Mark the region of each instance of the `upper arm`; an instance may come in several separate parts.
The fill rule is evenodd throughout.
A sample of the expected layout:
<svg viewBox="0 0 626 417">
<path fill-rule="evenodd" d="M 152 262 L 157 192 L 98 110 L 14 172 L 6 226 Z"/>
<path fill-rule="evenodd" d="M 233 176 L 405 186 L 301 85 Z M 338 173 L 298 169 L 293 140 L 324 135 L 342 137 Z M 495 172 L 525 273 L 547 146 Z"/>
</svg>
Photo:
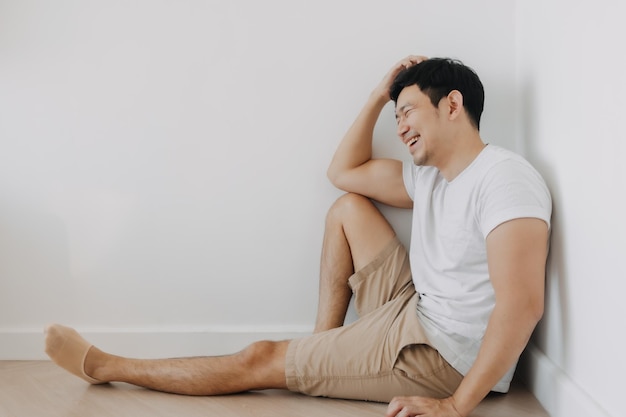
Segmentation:
<svg viewBox="0 0 626 417">
<path fill-rule="evenodd" d="M 546 222 L 537 218 L 519 218 L 503 223 L 490 232 L 487 238 L 487 250 L 489 274 L 495 291 L 496 305 L 500 301 L 510 305 L 525 309 L 539 318 L 543 312 L 545 272 L 546 261 L 548 250 L 549 230 Z"/>
<path fill-rule="evenodd" d="M 385 204 L 397 207 L 406 208 L 412 208 L 413 202 L 408 193 L 404 183 L 402 162 L 398 160 L 386 159 L 373 159 L 355 168 L 345 171 L 330 180 L 336 187 L 345 191 L 360 194 Z"/>
</svg>

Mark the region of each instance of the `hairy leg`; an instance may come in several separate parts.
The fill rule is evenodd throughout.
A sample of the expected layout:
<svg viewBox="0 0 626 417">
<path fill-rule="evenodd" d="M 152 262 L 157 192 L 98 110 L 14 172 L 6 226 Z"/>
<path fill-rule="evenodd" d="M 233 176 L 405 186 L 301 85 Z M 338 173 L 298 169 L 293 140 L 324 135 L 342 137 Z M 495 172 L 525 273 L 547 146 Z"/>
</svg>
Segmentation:
<svg viewBox="0 0 626 417">
<path fill-rule="evenodd" d="M 213 357 L 202 357 L 148 360 L 124 358 L 106 353 L 88 343 L 72 329 L 58 325 L 48 326 L 46 334 L 46 351 L 55 362 L 69 371 L 92 383 L 113 382 L 124 382 L 159 391 L 189 395 L 222 395 L 256 389 L 286 388 L 285 359 L 288 341 L 274 342 L 266 341 L 256 342 L 234 355 Z M 83 353 L 77 353 L 82 349 Z"/>
<path fill-rule="evenodd" d="M 319 304 L 314 332 L 323 331 L 343 325 L 352 292 L 348 285 L 348 278 L 356 271 L 368 264 L 384 247 L 395 235 L 393 229 L 381 213 L 369 199 L 360 195 L 349 193 L 339 198 L 330 209 L 327 216 L 322 251 L 320 271 Z"/>
</svg>

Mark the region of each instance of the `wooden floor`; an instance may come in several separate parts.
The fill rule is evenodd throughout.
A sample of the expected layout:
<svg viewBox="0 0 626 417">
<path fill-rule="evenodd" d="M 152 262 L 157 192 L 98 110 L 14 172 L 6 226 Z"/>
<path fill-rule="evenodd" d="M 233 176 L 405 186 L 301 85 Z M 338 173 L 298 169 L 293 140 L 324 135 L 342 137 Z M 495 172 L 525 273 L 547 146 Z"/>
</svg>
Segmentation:
<svg viewBox="0 0 626 417">
<path fill-rule="evenodd" d="M 141 417 L 179 416 L 260 417 L 268 416 L 311 417 L 323 416 L 350 417 L 384 416 L 386 404 L 309 397 L 293 393 L 275 390 L 216 397 L 191 397 L 160 393 L 120 383 L 91 386 L 48 361 L 0 361 L 0 417 L 120 417 L 124 416 Z M 515 385 L 507 395 L 491 395 L 472 413 L 472 417 L 548 417 L 535 398 L 519 385 Z"/>
</svg>

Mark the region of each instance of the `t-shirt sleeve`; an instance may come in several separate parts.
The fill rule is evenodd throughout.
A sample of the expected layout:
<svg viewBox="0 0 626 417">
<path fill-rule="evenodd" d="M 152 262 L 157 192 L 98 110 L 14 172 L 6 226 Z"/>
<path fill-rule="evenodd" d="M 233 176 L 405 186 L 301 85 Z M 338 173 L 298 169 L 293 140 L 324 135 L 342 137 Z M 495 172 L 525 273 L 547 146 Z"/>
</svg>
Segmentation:
<svg viewBox="0 0 626 417">
<path fill-rule="evenodd" d="M 485 238 L 491 231 L 504 222 L 519 218 L 536 218 L 544 220 L 550 228 L 550 222 L 552 207 L 551 197 L 548 189 L 541 175 L 529 164 L 515 160 L 507 160 L 493 166 L 487 174 L 481 194 L 480 206 L 477 214 L 482 234 Z"/>
<path fill-rule="evenodd" d="M 403 164 L 403 178 L 405 187 L 408 194 L 413 201 L 414 199 L 416 183 L 415 177 L 416 173 L 415 164 L 404 161 Z"/>
</svg>

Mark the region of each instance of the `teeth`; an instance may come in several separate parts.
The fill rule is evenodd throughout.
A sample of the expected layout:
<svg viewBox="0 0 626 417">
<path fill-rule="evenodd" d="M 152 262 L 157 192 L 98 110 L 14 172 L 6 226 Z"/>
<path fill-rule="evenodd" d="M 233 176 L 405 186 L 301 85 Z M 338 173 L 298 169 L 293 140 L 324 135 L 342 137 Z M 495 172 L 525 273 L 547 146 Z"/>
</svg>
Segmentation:
<svg viewBox="0 0 626 417">
<path fill-rule="evenodd" d="M 411 146 L 418 141 L 418 137 L 415 137 L 411 139 L 407 144 L 407 146 Z"/>
</svg>

